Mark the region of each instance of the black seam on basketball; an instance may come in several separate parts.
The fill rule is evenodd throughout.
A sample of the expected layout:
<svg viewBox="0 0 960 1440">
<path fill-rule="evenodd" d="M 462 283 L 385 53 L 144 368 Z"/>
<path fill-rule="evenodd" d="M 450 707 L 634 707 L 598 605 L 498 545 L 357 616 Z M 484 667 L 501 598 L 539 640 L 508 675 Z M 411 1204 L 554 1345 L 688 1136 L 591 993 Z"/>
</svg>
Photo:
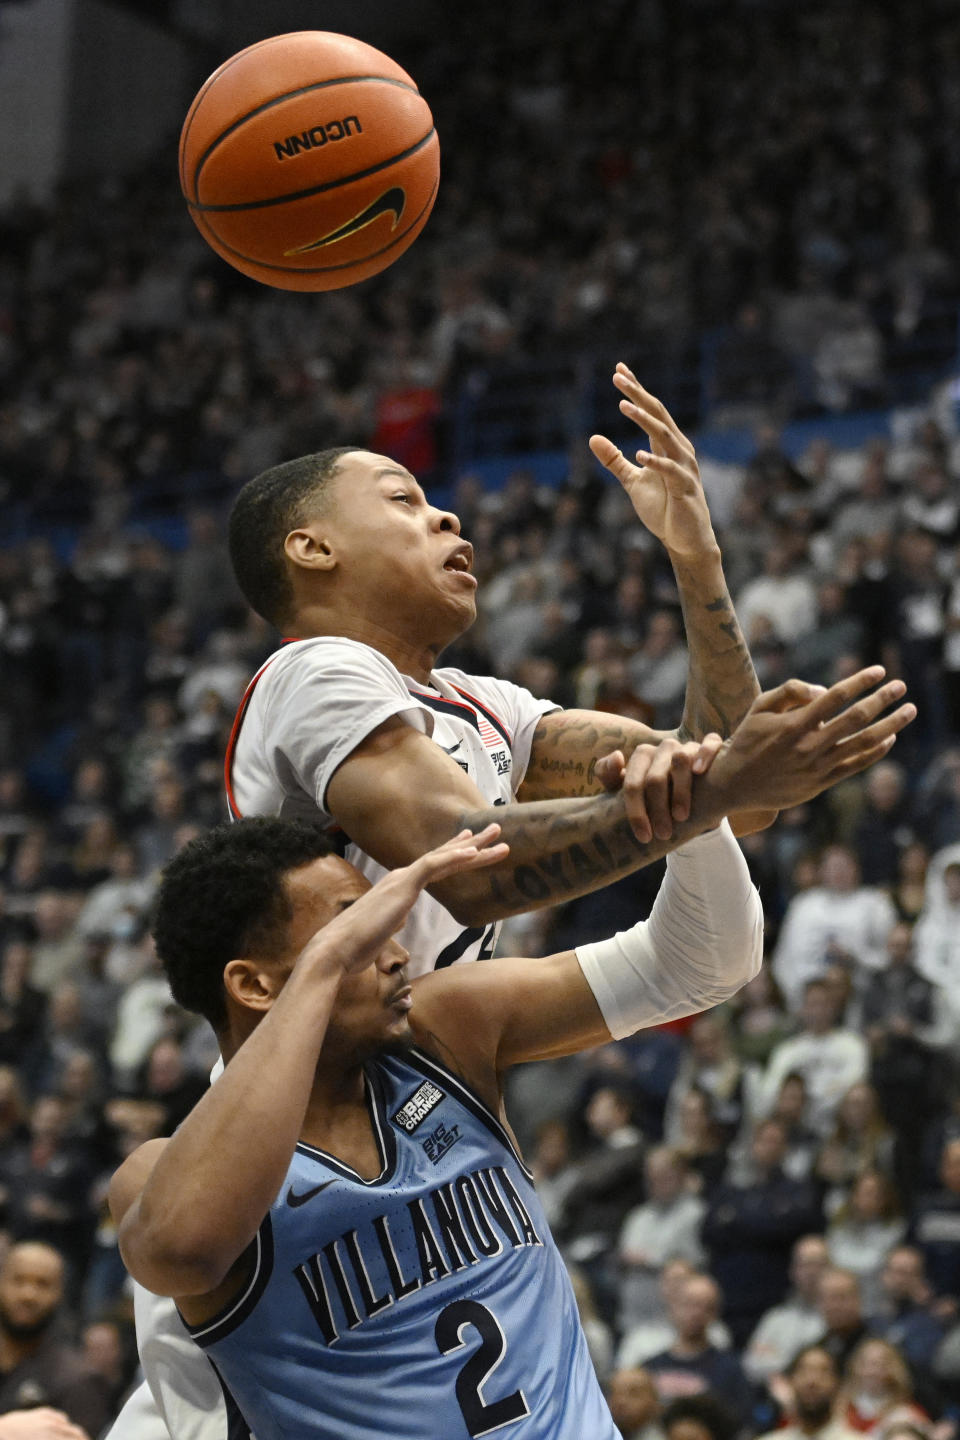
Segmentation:
<svg viewBox="0 0 960 1440">
<path fill-rule="evenodd" d="M 364 170 L 302 190 L 260 200 L 222 205 L 210 205 L 187 201 L 191 211 L 214 213 L 241 212 L 284 204 L 332 190 L 376 174 L 413 155 L 425 146 L 437 133 L 432 125 L 428 133 L 413 145 Z"/>
<path fill-rule="evenodd" d="M 196 218 L 196 224 L 205 228 L 214 239 L 218 247 L 239 259 L 264 270 L 276 271 L 281 274 L 291 275 L 317 274 L 352 268 L 363 264 L 384 254 L 396 245 L 409 234 L 429 211 L 437 192 L 439 181 L 433 187 L 427 201 L 405 230 L 391 240 L 388 244 L 377 251 L 350 261 L 319 267 L 294 267 L 274 265 L 269 262 L 259 260 L 236 250 L 225 242 L 202 215 Z"/>
<path fill-rule="evenodd" d="M 246 47 L 220 65 L 204 82 L 197 93 L 185 118 L 179 146 L 178 166 L 182 194 L 189 199 L 187 180 L 184 169 L 184 154 L 190 129 L 202 100 L 216 80 L 246 55 L 252 47 Z M 289 40 L 291 34 L 300 34 L 308 32 L 290 32 L 286 34 L 269 37 L 257 43 L 261 48 L 273 43 Z"/>
<path fill-rule="evenodd" d="M 372 75 L 350 75 L 318 82 L 285 92 L 266 101 L 240 116 L 211 143 L 196 164 L 193 180 L 194 197 L 198 196 L 200 172 L 212 153 L 230 134 L 256 116 L 285 101 L 323 89 L 350 83 L 366 83 L 377 82 L 402 88 L 419 97 L 419 92 L 415 86 L 387 77 Z M 189 203 L 200 203 L 196 200 Z"/>
</svg>

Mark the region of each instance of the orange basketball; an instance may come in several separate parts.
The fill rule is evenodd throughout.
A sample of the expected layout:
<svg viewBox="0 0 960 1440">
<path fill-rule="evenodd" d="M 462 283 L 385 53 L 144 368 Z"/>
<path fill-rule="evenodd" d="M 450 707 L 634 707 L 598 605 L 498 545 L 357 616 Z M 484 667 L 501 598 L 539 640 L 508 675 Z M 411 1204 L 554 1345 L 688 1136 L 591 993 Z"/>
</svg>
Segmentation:
<svg viewBox="0 0 960 1440">
<path fill-rule="evenodd" d="M 439 145 L 431 113 L 410 76 L 386 55 L 359 40 L 329 32 L 305 31 L 271 37 L 246 48 L 221 65 L 201 87 L 184 121 L 179 148 L 180 184 L 194 221 L 212 248 L 239 271 L 266 284 L 290 290 L 328 290 L 350 285 L 383 271 L 405 251 L 422 230 L 434 203 L 439 181 Z"/>
</svg>

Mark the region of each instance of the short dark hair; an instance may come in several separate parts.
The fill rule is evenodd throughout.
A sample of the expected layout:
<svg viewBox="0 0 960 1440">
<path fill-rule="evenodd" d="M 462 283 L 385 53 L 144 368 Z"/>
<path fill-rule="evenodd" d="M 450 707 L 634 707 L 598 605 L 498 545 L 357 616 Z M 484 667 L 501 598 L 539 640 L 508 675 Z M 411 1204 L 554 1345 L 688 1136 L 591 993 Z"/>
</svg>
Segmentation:
<svg viewBox="0 0 960 1440">
<path fill-rule="evenodd" d="M 821 1353 L 827 1356 L 838 1379 L 840 1375 L 840 1366 L 835 1356 L 827 1346 L 820 1342 L 814 1341 L 803 1346 L 795 1352 L 786 1368 L 787 1377 L 792 1377 L 800 1364 L 806 1356 L 812 1353 Z"/>
<path fill-rule="evenodd" d="M 231 559 L 237 584 L 252 608 L 271 624 L 280 627 L 285 620 L 291 599 L 291 588 L 283 547 L 286 536 L 305 518 L 304 512 L 307 501 L 315 501 L 335 472 L 339 461 L 358 447 L 331 448 L 277 465 L 263 472 L 245 484 L 236 497 L 229 517 L 228 538 Z"/>
<path fill-rule="evenodd" d="M 669 1435 L 670 1427 L 677 1422 L 692 1421 L 701 1426 L 716 1440 L 733 1440 L 739 1427 L 735 1418 L 724 1404 L 710 1394 L 697 1394 L 674 1399 L 664 1410 L 660 1418 L 660 1426 Z"/>
<path fill-rule="evenodd" d="M 218 826 L 190 841 L 166 866 L 155 904 L 152 931 L 175 1001 L 185 1009 L 202 1014 L 218 1032 L 227 1022 L 222 973 L 228 962 L 252 951 L 269 954 L 278 949 L 293 912 L 283 883 L 286 873 L 336 850 L 332 842 L 319 825 L 258 817 Z"/>
</svg>

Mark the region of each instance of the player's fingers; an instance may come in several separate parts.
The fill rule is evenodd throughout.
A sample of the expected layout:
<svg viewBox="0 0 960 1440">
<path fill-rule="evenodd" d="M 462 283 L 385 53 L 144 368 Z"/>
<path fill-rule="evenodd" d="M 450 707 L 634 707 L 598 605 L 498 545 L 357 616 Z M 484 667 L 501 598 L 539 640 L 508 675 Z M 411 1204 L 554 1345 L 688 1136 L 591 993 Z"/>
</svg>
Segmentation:
<svg viewBox="0 0 960 1440">
<path fill-rule="evenodd" d="M 715 732 L 708 732 L 699 743 L 699 750 L 692 763 L 693 774 L 705 774 L 709 769 L 724 743 L 722 736 Z"/>
<path fill-rule="evenodd" d="M 895 736 L 914 720 L 917 713 L 916 706 L 910 701 L 895 710 L 870 724 L 863 727 L 853 736 L 845 737 L 832 747 L 834 753 L 840 761 L 849 753 L 860 753 L 891 736 Z"/>
<path fill-rule="evenodd" d="M 589 445 L 594 456 L 625 486 L 629 481 L 636 479 L 640 473 L 636 466 L 631 464 L 616 445 L 605 436 L 595 434 L 590 437 Z"/>
<path fill-rule="evenodd" d="M 896 742 L 897 734 L 893 732 L 877 743 L 865 748 L 857 748 L 833 766 L 829 773 L 828 783 L 833 784 L 864 771 L 888 754 Z"/>
<path fill-rule="evenodd" d="M 891 705 L 900 700 L 907 690 L 905 684 L 898 679 L 887 683 L 871 694 L 852 704 L 839 715 L 828 722 L 820 722 L 817 733 L 822 744 L 839 743 L 865 730 Z"/>
<path fill-rule="evenodd" d="M 679 747 L 676 741 L 666 740 L 656 746 L 644 779 L 644 802 L 653 836 L 662 839 L 668 839 L 673 833 L 673 822 L 671 814 L 671 775 L 673 763 Z M 629 781 L 629 767 L 628 778 L 625 782 L 625 789 Z"/>
<path fill-rule="evenodd" d="M 614 375 L 614 382 L 618 389 L 642 407 L 650 411 L 655 417 L 669 426 L 673 435 L 691 455 L 695 453 L 694 445 L 681 430 L 663 402 L 646 389 L 624 362 L 619 362 Z"/>
<path fill-rule="evenodd" d="M 692 449 L 684 443 L 673 427 L 655 416 L 648 410 L 627 399 L 622 399 L 619 403 L 619 409 L 624 415 L 642 428 L 650 437 L 652 444 L 660 447 L 673 458 L 685 460 L 689 464 L 693 456 Z"/>
<path fill-rule="evenodd" d="M 775 714 L 797 709 L 812 703 L 826 693 L 825 687 L 793 678 L 786 681 L 772 690 L 763 692 L 755 699 L 750 708 L 750 714 L 767 713 Z"/>
<path fill-rule="evenodd" d="M 636 454 L 637 466 L 640 472 L 654 471 L 674 493 L 693 493 L 700 489 L 698 472 L 692 469 L 689 460 L 668 455 L 659 455 L 653 452 L 638 450 Z"/>
<path fill-rule="evenodd" d="M 699 746 L 691 742 L 680 749 L 673 756 L 670 772 L 670 815 L 673 823 L 679 823 L 689 818 L 692 790 L 693 765 L 699 754 Z"/>
<path fill-rule="evenodd" d="M 834 684 L 811 705 L 809 716 L 810 724 L 823 724 L 842 712 L 883 680 L 886 672 L 883 666 L 873 664 Z"/>
<path fill-rule="evenodd" d="M 645 744 L 636 747 L 631 755 L 623 778 L 622 787 L 627 818 L 636 837 L 642 843 L 648 843 L 654 836 L 647 808 L 646 779 L 656 752 L 656 746 Z"/>
<path fill-rule="evenodd" d="M 625 758 L 622 751 L 618 750 L 597 759 L 594 768 L 594 775 L 597 780 L 607 792 L 612 793 L 619 791 L 622 785 L 626 766 Z"/>
</svg>

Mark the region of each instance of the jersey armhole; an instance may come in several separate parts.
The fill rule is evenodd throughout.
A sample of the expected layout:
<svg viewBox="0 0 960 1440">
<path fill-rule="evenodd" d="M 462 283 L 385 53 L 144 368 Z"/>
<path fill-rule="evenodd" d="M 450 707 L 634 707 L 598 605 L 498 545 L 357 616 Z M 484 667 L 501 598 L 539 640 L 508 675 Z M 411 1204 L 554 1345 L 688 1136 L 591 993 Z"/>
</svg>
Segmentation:
<svg viewBox="0 0 960 1440">
<path fill-rule="evenodd" d="M 187 1331 L 200 1348 L 204 1349 L 224 1339 L 248 1318 L 261 1298 L 272 1274 L 274 1261 L 274 1249 L 271 1218 L 268 1211 L 252 1243 L 244 1254 L 251 1258 L 251 1270 L 239 1293 L 229 1300 L 218 1314 L 198 1324 L 191 1324 L 178 1308 L 178 1313 Z"/>
</svg>

